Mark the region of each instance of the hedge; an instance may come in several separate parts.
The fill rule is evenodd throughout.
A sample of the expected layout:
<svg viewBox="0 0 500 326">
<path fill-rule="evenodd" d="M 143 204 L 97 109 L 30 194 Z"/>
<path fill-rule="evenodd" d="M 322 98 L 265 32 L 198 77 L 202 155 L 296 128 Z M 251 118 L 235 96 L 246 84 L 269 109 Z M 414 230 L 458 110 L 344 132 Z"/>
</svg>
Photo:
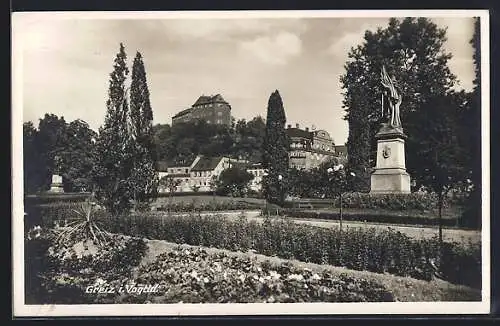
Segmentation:
<svg viewBox="0 0 500 326">
<path fill-rule="evenodd" d="M 407 214 L 393 214 L 385 212 L 358 212 L 354 213 L 348 212 L 343 212 L 342 217 L 344 221 L 365 222 L 369 222 L 393 224 L 413 225 L 436 226 L 438 225 L 439 221 L 437 217 L 416 216 Z M 327 212 L 317 211 L 309 211 L 290 209 L 280 209 L 278 211 L 279 215 L 297 218 L 312 219 L 340 220 L 340 215 L 338 211 L 331 211 Z M 441 225 L 445 227 L 457 227 L 475 229 L 477 228 L 470 225 L 464 225 L 462 218 L 457 219 L 443 218 L 441 221 Z M 277 211 L 270 211 L 270 213 L 274 213 Z"/>
<path fill-rule="evenodd" d="M 440 273 L 444 279 L 454 283 L 463 284 L 480 288 L 481 280 L 481 251 L 479 245 L 474 244 L 444 243 L 442 249 L 444 259 L 441 260 L 438 239 L 413 239 L 389 228 L 383 231 L 360 228 L 324 228 L 301 224 L 296 224 L 286 220 L 266 218 L 263 223 L 255 221 L 248 221 L 243 217 L 237 220 L 229 220 L 221 216 L 201 216 L 193 214 L 189 216 L 164 216 L 143 214 L 113 219 L 109 218 L 101 219 L 110 232 L 180 243 L 233 250 L 254 250 L 259 253 L 270 256 L 274 255 L 287 259 L 295 258 L 302 261 L 339 266 L 357 270 L 366 270 L 379 273 L 386 273 L 429 280 L 436 273 Z M 433 264 L 439 269 L 434 270 Z"/>
<path fill-rule="evenodd" d="M 434 194 L 417 192 L 408 194 L 375 194 L 356 192 L 346 193 L 342 195 L 342 206 L 346 208 L 373 209 L 405 210 L 409 209 L 420 210 L 428 210 L 435 209 L 438 203 L 437 196 Z M 300 199 L 286 202 L 286 207 L 289 208 L 310 203 L 316 208 L 321 207 L 340 207 L 340 199 L 338 197 L 331 199 Z M 449 201 L 445 200 L 445 207 L 449 206 Z"/>
</svg>

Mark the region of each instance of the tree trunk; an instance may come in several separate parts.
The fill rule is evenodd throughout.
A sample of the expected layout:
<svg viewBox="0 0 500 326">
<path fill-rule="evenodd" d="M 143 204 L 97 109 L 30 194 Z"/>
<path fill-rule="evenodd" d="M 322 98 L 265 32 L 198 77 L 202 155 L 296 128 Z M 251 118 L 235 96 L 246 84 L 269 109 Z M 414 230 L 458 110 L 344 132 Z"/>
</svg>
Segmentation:
<svg viewBox="0 0 500 326">
<path fill-rule="evenodd" d="M 340 200 L 340 206 L 339 213 L 340 217 L 339 215 L 340 223 L 340 230 L 342 230 L 342 218 L 343 220 L 342 211 L 342 205 L 343 207 L 342 198 L 342 193 L 339 194 Z"/>
<path fill-rule="evenodd" d="M 442 216 L 443 198 L 443 194 L 441 191 L 438 195 L 438 219 L 439 237 L 439 241 L 440 247 L 442 244 Z"/>
</svg>

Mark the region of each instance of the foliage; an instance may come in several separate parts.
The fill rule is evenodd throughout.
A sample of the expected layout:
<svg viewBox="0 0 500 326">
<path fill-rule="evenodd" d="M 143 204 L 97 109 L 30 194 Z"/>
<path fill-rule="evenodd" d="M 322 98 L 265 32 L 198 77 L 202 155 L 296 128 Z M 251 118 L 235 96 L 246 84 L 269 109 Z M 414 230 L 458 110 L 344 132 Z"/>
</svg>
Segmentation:
<svg viewBox="0 0 500 326">
<path fill-rule="evenodd" d="M 209 124 L 204 121 L 199 121 L 187 123 L 180 123 L 173 126 L 166 124 L 158 124 L 153 127 L 154 131 L 154 137 L 159 160 L 165 161 L 174 164 L 185 164 L 189 165 L 194 158 L 198 155 L 204 155 L 209 157 L 224 155 L 248 160 L 252 162 L 260 162 L 262 154 L 262 146 L 265 135 L 265 123 L 262 117 L 258 116 L 249 121 L 241 119 L 236 122 L 230 127 L 223 125 Z"/>
<path fill-rule="evenodd" d="M 268 103 L 266 125 L 266 134 L 264 142 L 263 167 L 268 170 L 268 175 L 263 177 L 262 183 L 264 195 L 269 202 L 281 205 L 284 203 L 285 194 L 287 193 L 288 183 L 288 179 L 289 159 L 288 155 L 289 145 L 289 140 L 285 130 L 286 118 L 282 100 L 278 90 L 271 94 Z"/>
<path fill-rule="evenodd" d="M 23 157 L 24 191 L 25 194 L 30 193 L 34 193 L 45 188 L 46 186 L 46 178 L 43 164 L 40 160 L 40 149 L 38 145 L 38 130 L 34 127 L 32 122 L 25 122 L 23 125 Z"/>
<path fill-rule="evenodd" d="M 444 198 L 449 191 L 463 180 L 466 173 L 465 166 L 465 162 L 467 154 L 460 142 L 459 136 L 461 131 L 459 121 L 460 111 L 464 101 L 467 101 L 463 94 L 450 94 L 446 96 L 437 96 L 429 99 L 421 105 L 420 111 L 423 115 L 415 117 L 414 122 L 418 123 L 422 126 L 412 135 L 421 141 L 415 157 L 415 165 L 414 170 L 416 172 L 413 178 L 419 188 L 422 185 L 434 191 L 438 197 L 439 219 L 441 219 Z M 431 117 L 432 123 L 428 123 L 429 117 Z M 441 238 L 441 225 L 439 233 Z"/>
<path fill-rule="evenodd" d="M 26 289 L 27 297 L 32 304 L 46 304 L 93 303 L 97 302 L 106 303 L 113 303 L 109 299 L 114 297 L 107 293 L 86 293 L 85 290 L 98 282 L 119 282 L 130 279 L 134 268 L 139 264 L 147 249 L 145 242 L 141 239 L 127 239 L 122 236 L 115 236 L 111 239 L 112 245 L 105 247 L 77 249 L 73 243 L 56 243 L 46 234 L 34 240 L 26 241 L 25 246 L 27 260 L 26 267 L 29 272 L 26 279 L 27 284 Z M 87 242 L 80 242 L 79 245 L 88 246 Z"/>
<path fill-rule="evenodd" d="M 170 203 L 166 206 L 161 206 L 156 209 L 159 211 L 181 212 L 204 211 L 225 211 L 246 210 L 260 208 L 259 205 L 240 201 L 236 202 L 224 202 L 213 201 L 209 202 L 201 202 L 193 204 L 188 202 Z"/>
<path fill-rule="evenodd" d="M 90 240 L 93 243 L 101 247 L 107 245 L 111 236 L 105 229 L 101 229 L 98 224 L 99 224 L 95 217 L 96 203 L 88 199 L 86 202 L 82 203 L 78 209 L 72 209 L 75 217 L 61 229 L 56 229 L 57 236 L 56 243 L 73 243 L 77 241 L 86 241 Z"/>
<path fill-rule="evenodd" d="M 97 199 L 102 203 L 111 214 L 116 215 L 126 212 L 130 209 L 131 205 L 132 192 L 130 188 L 129 180 L 133 169 L 133 155 L 131 137 L 129 133 L 128 114 L 129 109 L 126 95 L 125 82 L 129 71 L 126 65 L 126 54 L 123 44 L 120 43 L 120 49 L 114 61 L 114 67 L 113 71 L 110 75 L 109 92 L 109 97 L 106 103 L 107 109 L 104 125 L 99 128 L 99 135 L 96 142 L 94 154 L 95 162 L 93 172 L 93 176 L 96 187 L 95 191 Z"/>
<path fill-rule="evenodd" d="M 381 223 L 420 226 L 435 226 L 439 224 L 439 222 L 437 218 L 433 216 L 425 216 L 402 212 L 394 211 L 386 211 L 382 212 L 378 211 L 353 212 L 347 211 L 343 211 L 343 217 L 344 221 L 348 221 Z M 278 214 L 282 216 L 293 217 L 303 219 L 339 220 L 340 215 L 338 211 L 315 211 L 284 208 L 279 210 Z M 441 221 L 442 226 L 451 227 L 472 227 L 467 225 L 460 219 L 446 218 Z"/>
<path fill-rule="evenodd" d="M 351 49 L 349 53 L 349 61 L 345 64 L 346 72 L 340 77 L 344 94 L 343 106 L 347 109 L 345 118 L 349 124 L 349 135 L 347 144 L 349 164 L 357 175 L 366 177 L 364 184 L 358 180 L 357 191 L 368 191 L 370 170 L 375 163 L 376 145 L 374 135 L 378 131 L 381 118 L 381 86 L 379 80 L 382 65 L 386 65 L 389 75 L 396 77 L 398 85 L 403 94 L 403 103 L 401 107 L 401 115 L 402 125 L 409 137 L 406 143 L 407 151 L 407 169 L 412 177 L 420 178 L 418 159 L 419 151 L 427 145 L 422 145 L 424 136 L 417 131 L 424 126 L 439 123 L 438 119 L 421 111 L 421 106 L 434 96 L 447 94 L 455 84 L 456 78 L 451 72 L 447 64 L 452 54 L 445 53 L 443 46 L 446 39 L 446 30 L 440 28 L 427 18 L 407 18 L 401 19 L 391 18 L 387 27 L 374 32 L 366 31 L 363 44 Z"/>
<path fill-rule="evenodd" d="M 118 219 L 106 219 L 107 228 L 113 232 L 118 232 L 130 235 L 182 243 L 234 250 L 252 250 L 265 255 L 275 255 L 287 259 L 294 258 L 302 261 L 339 266 L 357 270 L 366 270 L 379 273 L 386 273 L 423 279 L 430 279 L 436 274 L 445 279 L 462 284 L 479 287 L 481 279 L 480 246 L 472 243 L 465 245 L 454 243 L 450 244 L 446 259 L 441 260 L 440 249 L 438 239 L 413 239 L 390 228 L 381 232 L 373 228 L 346 228 L 341 231 L 337 228 L 324 228 L 301 224 L 296 224 L 286 219 L 266 218 L 262 223 L 254 220 L 248 221 L 243 216 L 236 220 L 214 215 L 165 216 L 160 214 L 125 217 Z"/>
<path fill-rule="evenodd" d="M 136 204 L 136 209 L 144 209 L 149 208 L 149 205 L 157 192 L 158 180 L 158 176 L 156 170 L 156 150 L 154 142 L 152 126 L 153 118 L 153 112 L 151 107 L 145 69 L 141 53 L 137 52 L 132 69 L 132 77 L 130 93 L 130 117 L 131 131 L 133 140 L 133 169 L 130 178 L 130 183 L 133 188 L 133 198 Z"/>
<path fill-rule="evenodd" d="M 253 175 L 245 170 L 238 167 L 231 167 L 222 171 L 217 181 L 216 186 L 216 194 L 225 196 L 228 195 L 235 197 L 244 197 L 248 191 L 249 183 L 254 177 Z"/>
<path fill-rule="evenodd" d="M 472 184 L 472 189 L 469 197 L 468 205 L 468 209 L 464 214 L 463 218 L 469 225 L 481 225 L 482 216 L 481 211 L 481 179 L 482 175 L 481 152 L 481 61 L 480 18 L 476 17 L 474 21 L 474 33 L 470 42 L 474 50 L 473 57 L 475 72 L 475 78 L 473 82 L 474 87 L 472 92 L 470 101 L 461 115 L 462 121 L 462 125 L 464 129 L 461 133 L 468 155 L 465 157 L 468 158 L 467 166 L 470 166 L 470 173 L 465 174 L 469 177 Z"/>
<path fill-rule="evenodd" d="M 91 185 L 90 174 L 92 163 L 91 151 L 92 147 L 92 140 L 96 134 L 84 121 L 78 119 L 66 124 L 65 118 L 51 114 L 45 114 L 44 118 L 40 119 L 38 129 L 34 127 L 32 122 L 23 123 L 23 142 L 25 194 L 48 190 L 51 183 L 53 174 L 60 174 L 63 178 L 63 186 L 65 191 L 82 191 L 89 190 Z"/>
</svg>

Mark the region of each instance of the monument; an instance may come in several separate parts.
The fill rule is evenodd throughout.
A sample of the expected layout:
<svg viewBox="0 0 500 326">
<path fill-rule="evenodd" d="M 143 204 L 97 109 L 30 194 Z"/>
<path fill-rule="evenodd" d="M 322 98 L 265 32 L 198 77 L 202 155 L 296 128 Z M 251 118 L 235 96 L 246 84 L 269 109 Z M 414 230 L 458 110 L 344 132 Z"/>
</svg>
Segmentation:
<svg viewBox="0 0 500 326">
<path fill-rule="evenodd" d="M 371 189 L 370 193 L 381 194 L 410 193 L 410 175 L 406 172 L 405 157 L 405 139 L 408 137 L 404 134 L 401 122 L 399 109 L 402 102 L 402 97 L 401 90 L 398 89 L 394 80 L 390 78 L 386 71 L 385 66 L 383 66 L 381 72 L 381 83 L 385 90 L 381 93 L 382 113 L 384 120 L 379 131 L 375 136 L 377 143 L 377 153 L 375 170 L 371 176 Z M 384 105 L 384 99 L 387 98 L 388 109 Z"/>
<path fill-rule="evenodd" d="M 52 176 L 52 181 L 50 187 L 49 192 L 54 193 L 59 193 L 64 192 L 62 176 L 58 174 L 54 174 Z M 60 171 L 61 159 L 60 157 L 56 155 L 54 159 L 55 163 L 55 167 L 56 173 L 58 172 L 56 171 Z"/>
<path fill-rule="evenodd" d="M 55 193 L 59 193 L 64 192 L 62 180 L 62 176 L 54 174 L 53 176 L 52 174 L 52 182 L 50 186 L 49 192 Z"/>
</svg>

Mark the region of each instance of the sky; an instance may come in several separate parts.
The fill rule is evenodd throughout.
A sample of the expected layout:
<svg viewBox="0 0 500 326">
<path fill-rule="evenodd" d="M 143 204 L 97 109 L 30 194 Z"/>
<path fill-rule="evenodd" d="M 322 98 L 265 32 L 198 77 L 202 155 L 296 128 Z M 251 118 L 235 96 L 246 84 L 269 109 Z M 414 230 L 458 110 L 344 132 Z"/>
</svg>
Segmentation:
<svg viewBox="0 0 500 326">
<path fill-rule="evenodd" d="M 339 78 L 343 71 L 350 47 L 361 43 L 365 31 L 387 26 L 389 17 L 350 18 L 346 17 L 241 18 L 125 19 L 56 19 L 48 15 L 34 16 L 26 16 L 15 25 L 14 41 L 21 45 L 21 51 L 15 54 L 21 56 L 22 78 L 23 121 L 33 121 L 35 127 L 46 112 L 65 117 L 67 122 L 79 119 L 86 121 L 96 131 L 104 120 L 109 78 L 120 41 L 124 44 L 130 70 L 136 51 L 141 52 L 145 65 L 155 123 L 171 123 L 171 117 L 179 111 L 189 107 L 202 95 L 221 94 L 232 107 L 232 115 L 237 119 L 250 119 L 258 115 L 265 117 L 268 98 L 275 89 L 279 90 L 283 100 L 288 124 L 327 130 L 338 145 L 346 143 L 348 132 L 347 122 L 343 120 L 342 93 Z M 445 49 L 453 55 L 448 65 L 461 83 L 456 88 L 471 90 L 474 74 L 470 41 L 473 30 L 473 19 L 465 17 L 441 17 L 432 19 L 439 27 L 448 27 Z"/>
</svg>

